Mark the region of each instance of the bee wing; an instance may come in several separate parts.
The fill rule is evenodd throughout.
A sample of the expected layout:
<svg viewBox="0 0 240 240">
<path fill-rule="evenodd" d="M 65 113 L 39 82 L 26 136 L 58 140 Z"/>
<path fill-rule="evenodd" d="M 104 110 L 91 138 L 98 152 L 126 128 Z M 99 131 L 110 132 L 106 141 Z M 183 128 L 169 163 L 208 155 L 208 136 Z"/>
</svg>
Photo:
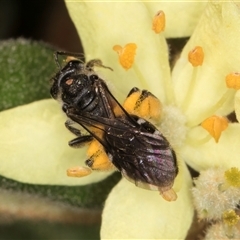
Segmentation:
<svg viewBox="0 0 240 240">
<path fill-rule="evenodd" d="M 126 115 L 130 118 L 129 114 L 128 113 L 122 106 L 118 101 L 112 94 L 108 88 L 106 84 L 103 80 L 99 78 L 97 82 L 96 80 L 96 87 L 99 94 L 99 97 L 101 100 L 105 109 L 104 109 L 107 114 L 107 118 L 112 119 L 114 119 L 118 117 Z"/>
<path fill-rule="evenodd" d="M 152 133 L 141 128 L 141 125 L 137 124 L 132 124 L 127 118 L 121 117 L 114 119 L 110 119 L 93 116 L 87 113 L 81 114 L 69 113 L 69 117 L 80 124 L 96 138 L 104 147 L 106 151 L 112 155 L 112 162 L 121 172 L 126 178 L 140 187 L 153 190 L 159 190 L 159 188 L 172 186 L 173 183 L 178 171 L 175 153 L 171 148 L 169 143 L 159 131 Z"/>
<path fill-rule="evenodd" d="M 107 133 L 108 135 L 108 129 L 111 128 L 117 129 L 121 131 L 122 131 L 123 126 L 125 130 L 127 130 L 127 126 L 123 124 L 120 123 L 122 122 L 117 119 L 119 118 L 112 118 L 114 119 L 99 117 L 100 116 L 95 116 L 89 113 L 85 113 L 79 112 L 72 108 L 67 111 L 67 116 L 75 122 L 79 124 L 95 138 L 107 149 L 108 145 L 104 137 Z"/>
<path fill-rule="evenodd" d="M 128 130 L 128 132 L 125 132 L 122 139 L 119 139 L 119 137 L 111 132 L 108 137 L 108 141 L 111 142 L 112 146 L 117 146 L 118 150 L 114 156 L 113 160 L 113 164 L 119 169 L 120 169 L 124 177 L 125 177 L 136 185 L 143 188 L 153 190 L 159 190 L 159 188 L 165 188 L 171 187 L 178 172 L 177 162 L 175 153 L 172 149 L 169 143 L 160 132 L 152 133 L 145 132 L 141 131 Z"/>
</svg>

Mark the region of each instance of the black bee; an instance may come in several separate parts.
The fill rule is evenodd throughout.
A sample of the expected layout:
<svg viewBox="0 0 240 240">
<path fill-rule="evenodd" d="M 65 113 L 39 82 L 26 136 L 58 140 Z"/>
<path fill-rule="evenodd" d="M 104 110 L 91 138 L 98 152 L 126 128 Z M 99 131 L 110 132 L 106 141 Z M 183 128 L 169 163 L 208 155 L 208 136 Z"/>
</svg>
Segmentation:
<svg viewBox="0 0 240 240">
<path fill-rule="evenodd" d="M 71 58 L 62 69 L 58 60 L 58 54 L 65 55 L 67 54 L 62 52 L 57 52 L 55 55 L 56 62 L 60 69 L 53 79 L 53 84 L 51 90 L 51 95 L 62 102 L 62 108 L 70 120 L 65 123 L 66 127 L 78 137 L 69 142 L 70 146 L 78 147 L 86 143 L 91 143 L 88 151 L 90 157 L 86 162 L 87 168 L 75 168 L 69 171 L 69 176 L 84 176 L 90 174 L 91 170 L 104 170 L 114 167 L 120 171 L 124 177 L 133 182 L 138 186 L 153 190 L 158 190 L 167 201 L 176 200 L 177 196 L 172 187 L 178 171 L 176 156 L 174 151 L 167 140 L 154 125 L 139 116 L 127 112 L 112 94 L 104 81 L 96 73 L 93 68 L 96 66 L 104 67 L 100 60 L 93 60 L 85 64 L 81 62 L 78 58 Z M 128 95 L 127 100 L 133 97 L 137 92 L 140 97 L 135 100 L 132 108 L 138 108 L 145 99 L 149 98 L 158 101 L 156 97 L 146 90 L 140 91 L 136 88 L 133 88 Z M 77 123 L 90 134 L 82 135 L 82 131 L 78 128 L 72 126 Z M 73 56 L 78 57 L 78 55 Z"/>
</svg>

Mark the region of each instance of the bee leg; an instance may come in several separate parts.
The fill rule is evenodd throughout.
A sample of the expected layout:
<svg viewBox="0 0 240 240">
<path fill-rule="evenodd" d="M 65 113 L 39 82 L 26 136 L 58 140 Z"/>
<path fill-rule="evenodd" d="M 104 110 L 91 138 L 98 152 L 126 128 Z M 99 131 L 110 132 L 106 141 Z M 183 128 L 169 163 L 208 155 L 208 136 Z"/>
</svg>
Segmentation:
<svg viewBox="0 0 240 240">
<path fill-rule="evenodd" d="M 113 69 L 109 67 L 103 65 L 101 60 L 99 59 L 92 59 L 94 60 L 90 60 L 88 63 L 87 61 L 86 68 L 90 70 L 90 71 L 95 67 L 100 67 L 108 69 L 112 71 L 113 71 Z"/>
<path fill-rule="evenodd" d="M 135 114 L 138 115 L 135 113 L 135 109 L 136 103 L 138 100 L 141 94 L 141 92 L 137 87 L 133 87 L 135 88 L 132 88 L 127 96 L 127 97 L 124 102 L 123 105 L 124 109 L 129 113 L 131 114 Z"/>
<path fill-rule="evenodd" d="M 127 98 L 136 93 L 140 93 L 141 92 L 139 88 L 135 87 L 133 87 L 130 91 L 127 96 Z"/>
<path fill-rule="evenodd" d="M 74 167 L 67 170 L 67 175 L 71 177 L 83 177 L 88 175 L 92 173 L 92 170 L 98 170 L 103 171 L 110 170 L 114 170 L 115 168 L 104 149 L 102 145 L 96 140 L 92 140 L 88 149 L 87 154 L 90 158 L 85 161 L 87 167 Z"/>
<path fill-rule="evenodd" d="M 102 146 L 98 141 L 94 140 L 93 140 L 89 147 L 87 155 L 92 155 L 85 162 L 87 166 L 88 167 L 74 167 L 67 170 L 67 175 L 71 177 L 83 177 L 88 175 L 92 173 L 92 170 L 107 171 L 116 169 L 108 157 L 107 153 L 104 150 Z"/>
<path fill-rule="evenodd" d="M 76 148 L 79 148 L 87 144 L 88 143 L 89 143 L 94 139 L 92 135 L 84 135 L 79 137 L 78 137 L 68 142 L 69 146 Z"/>
<path fill-rule="evenodd" d="M 65 127 L 71 132 L 77 136 L 81 136 L 81 131 L 78 129 L 70 125 L 76 124 L 70 120 L 67 120 L 65 123 Z"/>
<path fill-rule="evenodd" d="M 68 119 L 65 123 L 66 128 L 71 132 L 77 136 L 78 136 L 78 137 L 68 142 L 69 146 L 76 148 L 77 148 L 81 147 L 90 142 L 93 140 L 93 136 L 91 135 L 81 135 L 81 131 L 78 129 L 70 125 L 76 124 L 75 123 L 69 120 Z"/>
<path fill-rule="evenodd" d="M 102 171 L 115 169 L 115 168 L 108 156 L 103 147 L 97 140 L 93 140 L 90 144 L 89 149 L 88 147 L 87 155 L 90 157 L 85 162 L 87 166 L 93 170 L 102 170 Z"/>
<path fill-rule="evenodd" d="M 150 91 L 144 90 L 141 91 L 137 88 L 133 88 L 129 93 L 123 105 L 126 111 L 130 113 L 146 119 L 148 120 L 152 120 L 154 122 L 158 122 L 161 116 L 162 108 L 161 102 L 160 102 L 158 98 L 154 96 Z"/>
</svg>

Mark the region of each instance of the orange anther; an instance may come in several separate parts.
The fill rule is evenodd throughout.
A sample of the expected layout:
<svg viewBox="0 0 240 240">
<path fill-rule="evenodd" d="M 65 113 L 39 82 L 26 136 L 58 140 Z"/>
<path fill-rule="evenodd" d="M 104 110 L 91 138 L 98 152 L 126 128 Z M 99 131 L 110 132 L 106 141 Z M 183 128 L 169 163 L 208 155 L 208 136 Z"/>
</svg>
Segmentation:
<svg viewBox="0 0 240 240">
<path fill-rule="evenodd" d="M 232 73 L 231 73 L 227 75 L 225 79 L 227 87 L 230 88 L 234 88 L 232 89 L 239 90 L 240 88 L 240 73 L 236 72 Z"/>
<path fill-rule="evenodd" d="M 188 61 L 193 65 L 191 66 L 196 67 L 202 65 L 204 58 L 204 53 L 202 47 L 198 46 L 197 46 L 189 52 L 188 57 Z"/>
<path fill-rule="evenodd" d="M 74 167 L 67 170 L 67 175 L 70 177 L 83 177 L 88 175 L 92 173 L 90 172 L 92 172 L 90 168 L 84 167 Z"/>
<path fill-rule="evenodd" d="M 134 43 L 129 43 L 122 47 L 119 45 L 115 45 L 113 48 L 113 50 L 117 52 L 119 56 L 119 61 L 123 68 L 127 70 L 132 67 L 134 60 L 134 59 L 136 52 L 137 45 Z"/>
<path fill-rule="evenodd" d="M 227 128 L 228 124 L 228 120 L 224 117 L 214 115 L 208 118 L 201 123 L 201 125 L 204 129 L 208 131 L 210 135 L 214 138 L 217 143 L 221 135 L 222 131 L 223 131 Z"/>
<path fill-rule="evenodd" d="M 152 24 L 152 29 L 155 33 L 159 33 L 163 31 L 164 31 L 165 27 L 165 14 L 164 12 L 160 10 L 160 11 L 157 12 L 153 19 Z"/>
</svg>

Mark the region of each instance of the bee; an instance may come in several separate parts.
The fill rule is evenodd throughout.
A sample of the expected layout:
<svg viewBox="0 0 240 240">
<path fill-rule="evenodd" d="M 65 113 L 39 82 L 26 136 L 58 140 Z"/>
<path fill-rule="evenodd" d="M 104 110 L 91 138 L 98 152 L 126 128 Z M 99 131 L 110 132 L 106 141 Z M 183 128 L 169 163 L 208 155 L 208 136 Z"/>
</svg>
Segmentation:
<svg viewBox="0 0 240 240">
<path fill-rule="evenodd" d="M 168 141 L 154 125 L 146 119 L 158 119 L 159 114 L 160 102 L 154 95 L 146 90 L 141 91 L 137 88 L 133 88 L 128 95 L 123 106 L 118 101 L 112 94 L 104 80 L 100 78 L 94 70 L 96 66 L 107 68 L 100 60 L 92 60 L 86 63 L 80 62 L 79 55 L 60 52 L 55 52 L 55 60 L 59 70 L 53 78 L 53 83 L 50 91 L 53 98 L 59 100 L 62 105 L 62 109 L 66 114 L 69 119 L 65 124 L 68 130 L 75 134 L 76 138 L 70 141 L 69 145 L 73 147 L 80 147 L 85 144 L 89 143 L 89 147 L 87 153 L 89 157 L 85 162 L 88 167 L 78 167 L 67 170 L 68 176 L 82 177 L 90 174 L 92 170 L 105 170 L 116 169 L 120 171 L 125 178 L 142 188 L 159 191 L 163 198 L 169 201 L 173 201 L 178 198 L 172 187 L 175 179 L 178 173 L 177 159 L 174 151 L 171 147 Z M 58 55 L 69 55 L 74 56 L 67 59 L 65 67 L 61 67 L 58 59 Z M 87 134 L 82 134 L 84 128 Z M 78 129 L 80 125 L 83 129 Z"/>
</svg>

